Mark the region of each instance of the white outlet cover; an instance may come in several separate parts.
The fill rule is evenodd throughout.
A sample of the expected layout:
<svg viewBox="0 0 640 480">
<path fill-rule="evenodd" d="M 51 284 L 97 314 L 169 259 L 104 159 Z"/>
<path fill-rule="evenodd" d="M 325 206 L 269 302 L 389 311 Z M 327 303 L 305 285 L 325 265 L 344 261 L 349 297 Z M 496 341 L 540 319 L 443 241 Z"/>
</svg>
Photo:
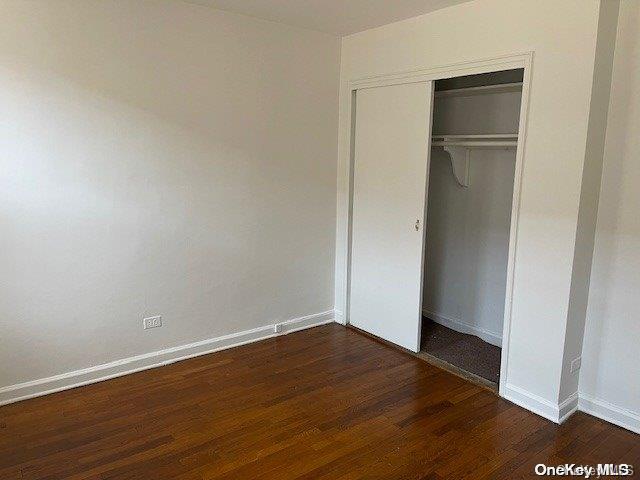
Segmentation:
<svg viewBox="0 0 640 480">
<path fill-rule="evenodd" d="M 148 317 L 143 319 L 143 329 L 147 329 L 158 328 L 162 326 L 162 316 L 155 316 L 151 317 Z"/>
</svg>

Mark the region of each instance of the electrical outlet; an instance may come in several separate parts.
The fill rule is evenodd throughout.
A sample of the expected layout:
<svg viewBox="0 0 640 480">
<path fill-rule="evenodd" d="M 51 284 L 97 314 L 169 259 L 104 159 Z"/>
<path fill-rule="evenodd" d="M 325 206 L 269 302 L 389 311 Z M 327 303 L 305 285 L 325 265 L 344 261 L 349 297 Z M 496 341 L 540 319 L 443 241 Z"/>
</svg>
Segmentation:
<svg viewBox="0 0 640 480">
<path fill-rule="evenodd" d="M 570 371 L 571 373 L 575 373 L 580 369 L 581 365 L 581 356 L 576 358 L 571 362 Z"/>
<path fill-rule="evenodd" d="M 274 332 L 274 333 L 278 333 L 282 332 L 282 324 L 274 324 L 273 328 Z"/>
<path fill-rule="evenodd" d="M 153 317 L 148 317 L 143 319 L 143 329 L 147 329 L 158 328 L 162 326 L 162 317 L 160 316 L 155 316 Z"/>
</svg>

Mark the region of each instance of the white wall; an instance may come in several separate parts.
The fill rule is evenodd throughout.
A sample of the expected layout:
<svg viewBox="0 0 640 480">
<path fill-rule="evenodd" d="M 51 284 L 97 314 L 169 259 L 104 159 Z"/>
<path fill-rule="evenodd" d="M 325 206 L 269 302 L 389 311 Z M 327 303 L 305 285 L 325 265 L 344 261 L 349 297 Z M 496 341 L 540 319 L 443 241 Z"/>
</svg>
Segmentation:
<svg viewBox="0 0 640 480">
<path fill-rule="evenodd" d="M 559 402 L 569 401 L 575 404 L 578 394 L 579 371 L 571 368 L 580 356 L 583 341 L 596 227 L 598 204 L 602 172 L 608 109 L 610 97 L 612 73 L 619 9 L 619 1 L 609 0 L 600 3 L 596 48 L 584 167 L 583 168 L 579 210 L 567 322 Z"/>
<path fill-rule="evenodd" d="M 336 268 L 336 310 L 344 311 L 349 162 L 349 81 L 361 77 L 437 67 L 530 51 L 534 52 L 520 205 L 512 313 L 512 328 L 506 381 L 513 398 L 548 416 L 557 418 L 561 372 L 583 166 L 585 157 L 587 130 L 594 64 L 599 2 L 585 2 L 581 0 L 545 1 L 513 0 L 484 0 L 470 2 L 404 21 L 352 35 L 342 40 L 340 123 L 338 178 L 338 244 Z"/>
<path fill-rule="evenodd" d="M 515 162 L 515 151 L 479 149 L 471 152 L 469 188 L 460 187 L 454 178 L 448 156 L 439 149 L 434 149 L 431 159 L 425 253 L 425 269 L 423 311 L 432 319 L 456 330 L 476 335 L 495 345 L 501 345 L 503 322 L 510 220 Z"/>
<path fill-rule="evenodd" d="M 516 154 L 516 149 L 471 149 L 469 186 L 465 188 L 458 185 L 453 174 L 449 156 L 440 148 L 433 148 L 431 155 L 425 251 L 425 273 L 423 285 L 423 309 L 430 318 L 456 330 L 476 335 L 495 345 L 501 345 L 502 338 L 510 225 Z M 433 131 L 438 134 L 477 134 L 518 132 L 521 92 L 512 92 L 468 97 L 440 97 L 435 100 Z"/>
<path fill-rule="evenodd" d="M 333 279 L 339 40 L 331 36 L 174 1 L 88 1 L 25 2 L 19 0 L 0 3 L 0 338 L 0 387 L 333 309 Z M 143 316 L 163 314 L 164 327 L 143 332 Z"/>
<path fill-rule="evenodd" d="M 635 0 L 623 0 L 621 4 L 613 72 L 613 76 L 598 215 L 594 256 L 593 262 L 579 387 L 581 407 L 640 433 L 640 363 L 638 359 L 640 335 L 640 190 L 637 185 L 640 180 L 640 24 L 640 3 Z"/>
</svg>

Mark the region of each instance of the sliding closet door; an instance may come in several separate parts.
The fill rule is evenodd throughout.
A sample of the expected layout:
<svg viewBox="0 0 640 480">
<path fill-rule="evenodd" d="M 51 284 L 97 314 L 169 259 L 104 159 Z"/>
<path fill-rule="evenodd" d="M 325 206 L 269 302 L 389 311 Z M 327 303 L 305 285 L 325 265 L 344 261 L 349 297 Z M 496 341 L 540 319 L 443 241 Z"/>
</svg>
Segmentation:
<svg viewBox="0 0 640 480">
<path fill-rule="evenodd" d="M 424 223 L 431 130 L 433 82 L 424 82 L 364 89 L 356 91 L 356 102 L 351 267 L 349 322 L 354 326 L 413 351 L 418 351 L 421 321 L 421 294 Z"/>
</svg>

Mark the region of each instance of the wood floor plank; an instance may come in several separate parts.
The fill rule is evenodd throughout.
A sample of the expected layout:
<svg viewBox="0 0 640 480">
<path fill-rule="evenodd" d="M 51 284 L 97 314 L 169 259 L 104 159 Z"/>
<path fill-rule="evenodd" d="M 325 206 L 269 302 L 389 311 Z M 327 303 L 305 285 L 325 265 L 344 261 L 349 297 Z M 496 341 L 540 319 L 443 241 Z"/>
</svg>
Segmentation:
<svg viewBox="0 0 640 480">
<path fill-rule="evenodd" d="M 560 427 L 504 400 L 489 391 L 351 329 L 336 325 L 327 325 L 59 393 L 0 407 L 0 480 L 89 479 L 176 479 L 180 480 L 265 479 L 466 479 L 533 478 L 535 463 L 631 463 L 640 468 L 639 436 L 579 412 Z"/>
</svg>

